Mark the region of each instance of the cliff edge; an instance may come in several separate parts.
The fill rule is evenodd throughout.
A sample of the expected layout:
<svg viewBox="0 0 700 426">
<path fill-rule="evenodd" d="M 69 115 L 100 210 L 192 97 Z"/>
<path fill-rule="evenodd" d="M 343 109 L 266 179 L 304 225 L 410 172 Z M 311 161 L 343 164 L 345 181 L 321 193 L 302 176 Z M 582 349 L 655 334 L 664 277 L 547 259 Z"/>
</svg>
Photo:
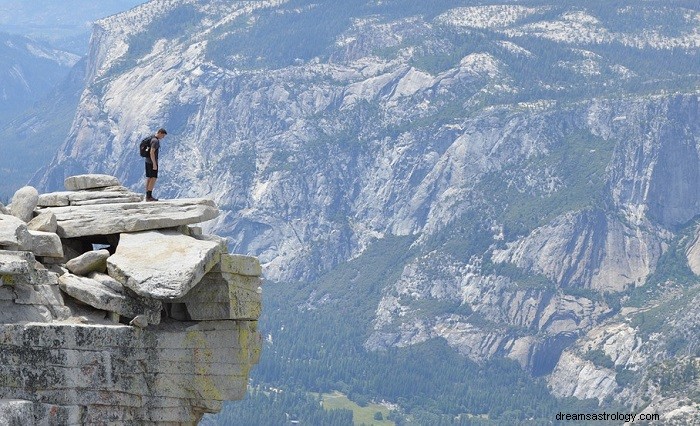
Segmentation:
<svg viewBox="0 0 700 426">
<path fill-rule="evenodd" d="M 228 254 L 224 238 L 203 234 L 201 228 L 192 225 L 215 218 L 219 214 L 216 205 L 208 199 L 185 199 L 147 203 L 112 176 L 94 174 L 69 177 L 65 180 L 66 191 L 44 194 L 29 186 L 18 190 L 7 207 L 0 207 L 0 424 L 88 424 L 103 423 L 196 424 L 205 413 L 219 412 L 223 401 L 244 398 L 250 369 L 258 361 L 262 343 L 256 324 L 261 311 L 261 266 L 255 257 Z"/>
</svg>

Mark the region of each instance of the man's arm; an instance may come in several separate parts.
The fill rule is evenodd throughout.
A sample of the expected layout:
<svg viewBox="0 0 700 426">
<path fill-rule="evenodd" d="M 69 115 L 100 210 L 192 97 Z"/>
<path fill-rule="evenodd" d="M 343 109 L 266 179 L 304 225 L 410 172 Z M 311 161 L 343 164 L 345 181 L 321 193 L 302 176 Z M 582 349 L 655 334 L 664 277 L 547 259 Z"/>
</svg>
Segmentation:
<svg viewBox="0 0 700 426">
<path fill-rule="evenodd" d="M 155 155 L 155 151 L 151 146 L 151 149 L 149 149 L 149 153 L 151 161 L 153 165 L 153 170 L 157 170 L 158 168 L 157 161 Z"/>
</svg>

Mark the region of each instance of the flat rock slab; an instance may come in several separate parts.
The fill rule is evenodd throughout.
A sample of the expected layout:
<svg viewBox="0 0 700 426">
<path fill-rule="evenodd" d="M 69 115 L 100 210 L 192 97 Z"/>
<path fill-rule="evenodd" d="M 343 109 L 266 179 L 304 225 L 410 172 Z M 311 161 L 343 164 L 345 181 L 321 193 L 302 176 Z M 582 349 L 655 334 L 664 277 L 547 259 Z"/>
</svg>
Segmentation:
<svg viewBox="0 0 700 426">
<path fill-rule="evenodd" d="M 122 186 L 102 188 L 98 190 L 66 191 L 48 193 L 39 195 L 37 203 L 37 207 L 60 207 L 74 205 L 102 204 L 132 202 L 139 202 L 143 200 L 143 195 L 133 192 Z"/>
<path fill-rule="evenodd" d="M 158 299 L 169 300 L 180 298 L 186 295 L 220 259 L 222 247 L 216 242 L 199 240 L 174 231 L 150 231 L 120 235 L 120 241 L 115 253 L 107 259 L 108 274 L 141 296 Z"/>
<path fill-rule="evenodd" d="M 99 281 L 84 277 L 80 277 L 72 274 L 63 274 L 59 279 L 59 286 L 65 293 L 95 308 L 119 314 L 126 317 L 133 318 L 139 315 L 145 315 L 151 325 L 160 323 L 160 313 L 162 305 L 160 301 L 131 296 L 122 291 L 115 290 L 113 286 L 109 286 Z"/>
<path fill-rule="evenodd" d="M 168 228 L 203 222 L 217 217 L 219 213 L 218 209 L 212 200 L 206 199 L 179 199 L 173 200 L 154 202 L 107 204 L 58 207 L 51 207 L 44 209 L 55 214 L 57 222 L 57 234 L 63 238 L 71 238 L 96 235 L 105 235 Z"/>
<path fill-rule="evenodd" d="M 27 250 L 31 248 L 32 241 L 25 222 L 14 216 L 0 214 L 0 247 L 4 247 L 13 250 Z"/>
<path fill-rule="evenodd" d="M 69 177 L 65 179 L 64 184 L 65 188 L 70 191 L 83 190 L 88 189 L 109 187 L 110 186 L 117 186 L 122 185 L 115 176 L 100 174 L 86 174 L 84 175 L 78 175 Z"/>
</svg>

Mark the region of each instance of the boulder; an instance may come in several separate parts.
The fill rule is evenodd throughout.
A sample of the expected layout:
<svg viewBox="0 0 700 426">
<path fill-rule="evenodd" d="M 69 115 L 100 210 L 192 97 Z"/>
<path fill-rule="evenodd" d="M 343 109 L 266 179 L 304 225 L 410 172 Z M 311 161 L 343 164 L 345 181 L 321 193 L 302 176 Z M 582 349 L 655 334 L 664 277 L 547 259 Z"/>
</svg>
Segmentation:
<svg viewBox="0 0 700 426">
<path fill-rule="evenodd" d="M 106 260 L 110 255 L 109 250 L 104 249 L 87 252 L 66 262 L 66 268 L 75 275 L 87 275 L 92 272 L 106 272 Z"/>
<path fill-rule="evenodd" d="M 179 199 L 173 200 L 145 203 L 104 204 L 60 207 L 51 207 L 44 209 L 55 214 L 57 219 L 57 234 L 63 238 L 72 238 L 84 236 L 106 235 L 176 227 L 183 225 L 198 223 L 212 219 L 218 216 L 218 209 L 212 200 L 204 199 Z"/>
<path fill-rule="evenodd" d="M 101 174 L 86 174 L 84 175 L 78 175 L 69 177 L 65 179 L 64 184 L 65 188 L 70 191 L 84 190 L 88 189 L 101 188 L 122 185 L 117 178 L 113 176 Z"/>
<path fill-rule="evenodd" d="M 258 277 L 246 276 L 223 272 L 210 271 L 185 297 L 176 302 L 185 304 L 190 319 L 199 321 L 224 320 L 228 319 L 237 320 L 257 320 L 261 313 L 262 306 L 261 289 L 262 280 Z"/>
<path fill-rule="evenodd" d="M 59 277 L 59 285 L 62 291 L 74 298 L 97 309 L 115 313 L 129 318 L 133 318 L 143 314 L 149 324 L 158 324 L 160 321 L 160 313 L 162 306 L 161 302 L 154 300 L 147 300 L 143 298 L 132 296 L 124 292 L 119 292 L 110 287 L 92 279 L 71 274 L 66 274 Z"/>
<path fill-rule="evenodd" d="M 48 232 L 29 230 L 29 233 L 31 237 L 31 251 L 37 256 L 57 258 L 62 258 L 64 254 L 61 241 L 58 235 L 52 232 Z"/>
<path fill-rule="evenodd" d="M 107 259 L 108 274 L 139 295 L 157 299 L 170 300 L 180 298 L 193 288 L 212 267 L 220 261 L 221 247 L 218 243 L 200 240 L 172 231 L 149 231 L 145 232 L 121 234 L 120 241 L 115 253 Z"/>
<path fill-rule="evenodd" d="M 56 218 L 54 214 L 50 212 L 44 212 L 33 218 L 27 225 L 27 229 L 37 231 L 51 232 L 55 233 L 57 229 L 57 223 Z"/>
<path fill-rule="evenodd" d="M 4 215 L 0 214 L 0 248 L 5 248 L 11 250 L 30 250 L 31 248 L 32 240 L 25 222 L 18 218 L 12 215 Z"/>
<path fill-rule="evenodd" d="M 34 187 L 26 186 L 16 191 L 12 199 L 10 210 L 11 214 L 25 222 L 29 222 L 33 217 L 33 212 L 37 205 L 39 195 L 37 190 Z"/>
</svg>

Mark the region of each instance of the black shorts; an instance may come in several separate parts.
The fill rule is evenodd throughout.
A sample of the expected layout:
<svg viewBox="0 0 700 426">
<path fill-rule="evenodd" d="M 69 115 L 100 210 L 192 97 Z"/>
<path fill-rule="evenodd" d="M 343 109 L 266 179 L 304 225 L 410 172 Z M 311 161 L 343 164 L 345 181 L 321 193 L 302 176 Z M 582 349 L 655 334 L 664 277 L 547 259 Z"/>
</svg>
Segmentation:
<svg viewBox="0 0 700 426">
<path fill-rule="evenodd" d="M 153 164 L 148 162 L 145 162 L 145 169 L 146 177 L 149 178 L 158 178 L 158 169 L 154 170 L 153 168 Z"/>
</svg>

